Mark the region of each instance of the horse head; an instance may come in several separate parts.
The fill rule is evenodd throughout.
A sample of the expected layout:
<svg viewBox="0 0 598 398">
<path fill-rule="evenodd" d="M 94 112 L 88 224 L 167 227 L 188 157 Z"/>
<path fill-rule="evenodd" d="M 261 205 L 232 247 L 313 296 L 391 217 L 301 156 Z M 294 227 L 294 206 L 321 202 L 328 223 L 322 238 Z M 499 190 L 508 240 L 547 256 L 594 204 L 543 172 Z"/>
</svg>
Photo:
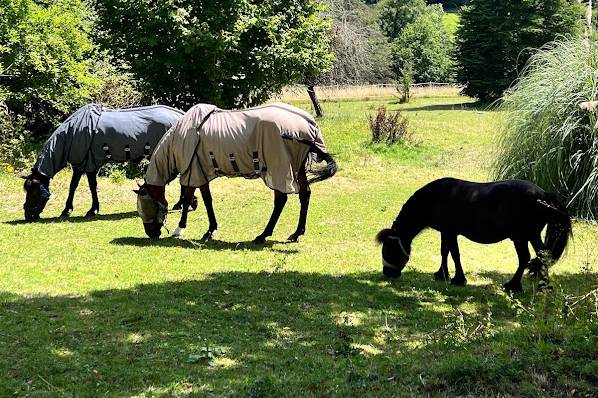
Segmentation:
<svg viewBox="0 0 598 398">
<path fill-rule="evenodd" d="M 26 193 L 25 203 L 23 204 L 25 220 L 31 222 L 39 220 L 40 216 L 44 209 L 51 195 L 49 188 L 49 179 L 34 170 L 29 176 L 23 176 L 24 182 L 24 189 Z"/>
<path fill-rule="evenodd" d="M 409 260 L 411 248 L 411 242 L 406 240 L 401 234 L 393 229 L 382 229 L 377 235 L 376 239 L 382 246 L 382 258 L 383 272 L 385 276 L 396 278 L 401 276 L 401 273 Z"/>
<path fill-rule="evenodd" d="M 161 230 L 165 225 L 168 212 L 168 206 L 164 194 L 165 188 L 146 184 L 138 184 L 140 189 L 133 190 L 137 195 L 137 209 L 140 217 L 141 217 L 147 236 L 153 239 L 158 239 L 161 235 Z"/>
</svg>

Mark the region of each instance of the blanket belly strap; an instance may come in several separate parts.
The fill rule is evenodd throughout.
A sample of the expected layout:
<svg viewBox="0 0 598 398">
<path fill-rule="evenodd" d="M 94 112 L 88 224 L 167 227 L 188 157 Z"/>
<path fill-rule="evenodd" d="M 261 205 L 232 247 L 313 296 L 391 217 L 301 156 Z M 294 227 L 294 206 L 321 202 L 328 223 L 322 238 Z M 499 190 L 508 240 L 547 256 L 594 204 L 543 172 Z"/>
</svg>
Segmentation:
<svg viewBox="0 0 598 398">
<path fill-rule="evenodd" d="M 126 145 L 124 149 L 125 153 L 125 157 L 126 161 L 130 161 L 131 157 L 131 150 L 129 145 Z"/>
<path fill-rule="evenodd" d="M 239 167 L 238 166 L 235 157 L 233 153 L 229 154 L 229 159 L 233 168 L 233 169 L 235 173 L 239 173 L 240 171 Z"/>
<path fill-rule="evenodd" d="M 104 149 L 105 158 L 109 160 L 113 157 L 112 156 L 110 153 L 110 148 L 107 143 L 104 143 L 102 147 L 103 151 Z"/>
<path fill-rule="evenodd" d="M 260 163 L 259 161 L 258 152 L 254 151 L 253 154 L 253 160 L 252 158 L 255 175 L 260 173 Z"/>
<path fill-rule="evenodd" d="M 145 146 L 144 147 L 144 158 L 149 160 L 150 156 L 150 151 L 151 147 L 149 142 L 146 142 Z"/>
</svg>

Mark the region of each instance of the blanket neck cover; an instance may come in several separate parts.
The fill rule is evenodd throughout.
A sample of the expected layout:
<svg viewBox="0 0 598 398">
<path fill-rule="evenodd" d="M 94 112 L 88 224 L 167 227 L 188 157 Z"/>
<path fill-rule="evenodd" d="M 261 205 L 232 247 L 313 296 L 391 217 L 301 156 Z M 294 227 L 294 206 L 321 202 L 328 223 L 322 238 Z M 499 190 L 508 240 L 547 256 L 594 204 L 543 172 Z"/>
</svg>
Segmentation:
<svg viewBox="0 0 598 398">
<path fill-rule="evenodd" d="M 57 128 L 46 142 L 37 160 L 35 167 L 41 174 L 51 178 L 69 163 L 76 170 L 86 172 L 96 172 L 103 165 L 108 162 L 138 161 L 145 157 L 149 158 L 159 141 L 169 128 L 175 125 L 184 113 L 180 110 L 160 105 L 123 109 L 109 109 L 97 104 L 89 104 L 79 109 L 68 118 Z"/>
<path fill-rule="evenodd" d="M 298 170 L 304 164 L 312 145 L 327 153 L 321 133 L 314 119 L 309 113 L 284 103 L 276 103 L 237 111 L 223 110 L 208 104 L 199 104 L 190 109 L 173 129 L 167 132 L 158 145 L 150 162 L 145 179 L 148 184 L 162 186 L 172 181 L 180 172 L 182 185 L 186 186 L 199 187 L 220 176 L 252 178 L 261 178 L 269 188 L 285 193 L 297 193 L 299 189 L 296 179 Z"/>
</svg>

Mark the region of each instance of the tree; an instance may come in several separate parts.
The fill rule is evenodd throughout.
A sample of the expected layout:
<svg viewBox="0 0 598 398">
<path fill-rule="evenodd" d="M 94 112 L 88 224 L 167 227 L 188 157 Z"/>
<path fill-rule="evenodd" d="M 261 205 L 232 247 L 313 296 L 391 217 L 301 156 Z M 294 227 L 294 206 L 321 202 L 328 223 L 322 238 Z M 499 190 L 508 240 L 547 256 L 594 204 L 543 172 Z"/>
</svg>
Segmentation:
<svg viewBox="0 0 598 398">
<path fill-rule="evenodd" d="M 580 32 L 581 8 L 578 0 L 470 0 L 467 6 L 461 10 L 461 22 L 457 35 L 457 81 L 466 86 L 464 93 L 488 102 L 500 98 L 504 90 L 510 86 L 532 53 L 532 49 L 539 48 L 559 35 L 576 34 Z"/>
<path fill-rule="evenodd" d="M 393 39 L 399 36 L 400 32 L 410 23 L 414 22 L 417 18 L 426 11 L 426 0 L 383 0 L 378 3 L 378 7 L 380 16 L 380 24 L 384 32 L 388 37 Z"/>
<path fill-rule="evenodd" d="M 106 31 L 97 40 L 116 57 L 130 63 L 132 72 L 144 83 L 150 95 L 161 102 L 186 109 L 197 102 L 210 102 L 225 107 L 238 107 L 260 104 L 286 85 L 326 71 L 331 67 L 333 56 L 328 52 L 330 22 L 320 15 L 321 7 L 312 0 L 200 0 L 97 0 L 99 23 Z"/>
<path fill-rule="evenodd" d="M 25 117 L 27 128 L 35 134 L 46 134 L 48 128 L 66 113 L 84 102 L 98 82 L 90 72 L 89 56 L 94 50 L 93 44 L 88 34 L 91 27 L 85 2 L 78 0 L 59 0 L 42 3 L 31 0 L 0 0 L 0 90 L 5 92 L 5 102 L 11 113 Z"/>
<path fill-rule="evenodd" d="M 398 80 L 401 80 L 406 67 L 412 68 L 412 75 L 415 82 L 428 82 L 432 81 L 441 82 L 451 81 L 454 63 L 451 57 L 452 53 L 453 43 L 443 23 L 444 13 L 440 5 L 430 6 L 413 22 L 406 26 L 392 44 L 393 69 Z"/>
</svg>

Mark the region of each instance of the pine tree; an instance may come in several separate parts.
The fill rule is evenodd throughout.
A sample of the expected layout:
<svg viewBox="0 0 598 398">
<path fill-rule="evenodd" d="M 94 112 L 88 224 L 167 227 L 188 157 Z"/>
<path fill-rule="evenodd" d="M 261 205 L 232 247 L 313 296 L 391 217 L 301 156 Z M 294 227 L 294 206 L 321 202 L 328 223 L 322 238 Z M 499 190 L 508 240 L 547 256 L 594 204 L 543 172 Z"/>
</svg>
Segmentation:
<svg viewBox="0 0 598 398">
<path fill-rule="evenodd" d="M 503 93 L 514 81 L 534 50 L 553 40 L 560 35 L 577 34 L 581 31 L 581 20 L 582 10 L 578 0 L 472 0 L 462 10 L 461 23 L 457 35 L 457 81 L 466 86 L 464 93 L 484 101 L 492 101 L 500 98 Z"/>
</svg>

